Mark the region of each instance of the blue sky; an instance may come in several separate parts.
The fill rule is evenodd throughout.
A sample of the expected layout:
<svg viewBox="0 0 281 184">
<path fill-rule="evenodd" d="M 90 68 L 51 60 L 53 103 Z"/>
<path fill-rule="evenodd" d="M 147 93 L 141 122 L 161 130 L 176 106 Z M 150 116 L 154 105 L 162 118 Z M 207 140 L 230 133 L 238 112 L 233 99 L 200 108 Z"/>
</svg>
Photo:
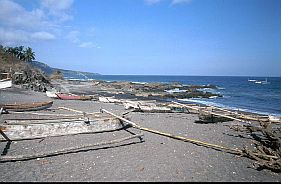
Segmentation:
<svg viewBox="0 0 281 184">
<path fill-rule="evenodd" d="M 0 0 L 0 44 L 8 46 L 24 45 L 32 47 L 36 54 L 36 59 L 54 67 L 107 74 L 160 75 L 195 75 L 260 76 L 281 76 L 281 0 L 275 0 L 58 0 Z"/>
</svg>

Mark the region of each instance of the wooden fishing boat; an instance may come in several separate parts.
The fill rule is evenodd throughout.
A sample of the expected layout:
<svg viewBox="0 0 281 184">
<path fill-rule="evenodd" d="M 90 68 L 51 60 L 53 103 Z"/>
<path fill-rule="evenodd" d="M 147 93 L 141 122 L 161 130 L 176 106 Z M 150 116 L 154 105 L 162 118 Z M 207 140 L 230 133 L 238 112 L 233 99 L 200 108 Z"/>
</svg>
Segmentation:
<svg viewBox="0 0 281 184">
<path fill-rule="evenodd" d="M 0 108 L 7 109 L 5 110 L 12 111 L 33 111 L 45 109 L 51 107 L 53 103 L 53 101 L 47 101 L 45 102 L 39 102 L 27 103 L 23 103 L 7 104 L 0 104 Z"/>
<path fill-rule="evenodd" d="M 123 123 L 117 118 L 113 117 L 97 117 L 92 120 L 74 119 L 46 120 L 42 121 L 36 120 L 21 121 L 17 120 L 7 120 L 3 123 L 0 124 L 0 141 L 25 140 L 42 138 L 47 137 L 61 136 L 70 135 L 90 133 L 94 133 L 107 131 L 111 131 L 118 130 L 123 128 L 127 125 Z"/>
<path fill-rule="evenodd" d="M 78 95 L 73 94 L 57 93 L 55 94 L 57 95 L 59 99 L 66 100 L 90 100 L 94 97 L 90 96 Z"/>
</svg>

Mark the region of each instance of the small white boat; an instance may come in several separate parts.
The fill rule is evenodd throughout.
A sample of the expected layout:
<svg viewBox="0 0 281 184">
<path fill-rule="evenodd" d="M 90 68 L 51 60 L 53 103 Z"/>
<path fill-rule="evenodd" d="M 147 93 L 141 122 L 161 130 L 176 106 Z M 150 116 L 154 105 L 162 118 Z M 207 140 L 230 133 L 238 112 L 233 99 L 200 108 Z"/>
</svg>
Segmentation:
<svg viewBox="0 0 281 184">
<path fill-rule="evenodd" d="M 7 87 L 12 87 L 12 79 L 3 79 L 1 80 L 0 81 L 0 89 L 9 88 Z"/>
<path fill-rule="evenodd" d="M 51 98 L 57 98 L 59 97 L 55 94 L 58 92 L 52 91 L 46 91 L 46 95 Z"/>
<path fill-rule="evenodd" d="M 256 82 L 256 80 L 254 79 L 248 79 L 249 82 Z"/>
<path fill-rule="evenodd" d="M 256 84 L 269 84 L 271 83 L 267 81 L 267 77 L 265 80 L 266 81 L 255 81 Z"/>
</svg>

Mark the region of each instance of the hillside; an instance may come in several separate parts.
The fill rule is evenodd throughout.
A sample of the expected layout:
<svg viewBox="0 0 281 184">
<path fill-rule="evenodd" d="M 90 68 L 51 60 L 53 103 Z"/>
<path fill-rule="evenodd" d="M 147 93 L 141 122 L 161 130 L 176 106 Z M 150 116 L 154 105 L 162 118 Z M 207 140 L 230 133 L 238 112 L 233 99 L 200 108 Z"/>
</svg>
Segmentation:
<svg viewBox="0 0 281 184">
<path fill-rule="evenodd" d="M 23 51 L 15 53 L 19 47 L 14 48 L 10 47 L 4 48 L 2 45 L 0 48 L 0 73 L 8 73 L 12 74 L 13 84 L 19 85 L 21 87 L 26 89 L 30 89 L 36 91 L 45 91 L 53 87 L 50 81 L 51 75 L 56 71 L 60 71 L 62 75 L 65 79 L 73 79 L 71 78 L 82 79 L 93 78 L 94 76 L 100 74 L 94 73 L 84 72 L 68 70 L 53 68 L 44 63 L 36 61 L 26 61 L 19 56 L 24 53 Z"/>
<path fill-rule="evenodd" d="M 18 85 L 23 88 L 28 89 L 30 89 L 36 91 L 43 91 L 43 92 L 51 88 L 52 88 L 52 86 L 49 80 L 48 76 L 47 76 L 40 70 L 34 67 L 28 62 L 23 61 L 12 54 L 7 52 L 2 48 L 0 48 L 0 73 L 10 73 L 12 76 L 12 83 Z"/>
<path fill-rule="evenodd" d="M 62 72 L 63 75 L 66 79 L 71 78 L 83 78 L 87 79 L 88 78 L 92 78 L 96 75 L 100 75 L 101 74 L 95 73 L 85 72 L 69 70 L 62 69 L 56 68 L 51 67 L 44 63 L 37 61 L 34 61 L 30 62 L 31 65 L 42 70 L 43 72 L 49 76 L 50 76 L 53 72 L 58 70 Z"/>
</svg>

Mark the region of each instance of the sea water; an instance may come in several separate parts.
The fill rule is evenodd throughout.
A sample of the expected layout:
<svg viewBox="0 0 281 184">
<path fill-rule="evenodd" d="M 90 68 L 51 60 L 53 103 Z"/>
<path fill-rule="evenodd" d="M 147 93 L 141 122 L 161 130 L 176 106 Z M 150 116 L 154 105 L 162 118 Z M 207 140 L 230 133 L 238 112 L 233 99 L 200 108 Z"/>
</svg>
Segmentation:
<svg viewBox="0 0 281 184">
<path fill-rule="evenodd" d="M 203 98 L 183 99 L 179 99 L 182 103 L 189 102 L 198 103 L 208 105 L 213 105 L 221 107 L 258 113 L 268 115 L 270 114 L 273 115 L 281 116 L 281 77 L 247 77 L 215 76 L 166 76 L 144 75 L 97 75 L 87 79 L 87 80 L 92 79 L 108 81 L 127 81 L 139 83 L 145 83 L 156 82 L 167 83 L 178 82 L 185 85 L 206 85 L 211 84 L 216 85 L 219 89 L 202 89 L 216 94 L 220 94 L 224 97 L 217 97 L 215 96 L 209 99 Z M 267 83 L 259 83 L 251 80 L 262 81 L 267 80 Z M 86 78 L 80 78 L 82 80 Z"/>
</svg>

